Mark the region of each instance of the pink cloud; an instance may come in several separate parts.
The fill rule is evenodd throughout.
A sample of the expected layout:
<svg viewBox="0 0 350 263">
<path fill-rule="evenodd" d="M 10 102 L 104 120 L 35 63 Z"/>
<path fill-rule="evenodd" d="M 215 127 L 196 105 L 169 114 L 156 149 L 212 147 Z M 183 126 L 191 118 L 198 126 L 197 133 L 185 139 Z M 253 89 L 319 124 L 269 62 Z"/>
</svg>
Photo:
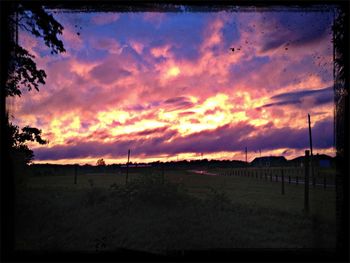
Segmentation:
<svg viewBox="0 0 350 263">
<path fill-rule="evenodd" d="M 265 35 L 268 29 L 279 25 L 277 20 L 273 19 L 265 23 L 261 14 L 253 13 L 234 14 L 238 25 L 239 37 L 226 43 L 223 29 L 230 21 L 232 14 L 221 13 L 210 15 L 200 35 L 202 43 L 198 47 L 198 56 L 189 58 L 180 55 L 187 52 L 166 33 L 159 43 L 144 32 L 136 37 L 129 34 L 128 30 L 117 36 L 110 30 L 107 35 L 102 29 L 96 33 L 100 34 L 97 39 L 87 26 L 79 37 L 70 24 L 66 23 L 63 39 L 68 51 L 64 56 L 53 57 L 49 56 L 40 57 L 40 44 L 33 38 L 23 35 L 23 44 L 38 55 L 38 60 L 48 74 L 47 83 L 39 93 L 23 95 L 25 99 L 19 102 L 18 113 L 22 124 L 33 122 L 38 124 L 52 141 L 52 145 L 68 156 L 88 156 L 88 150 L 100 150 L 105 154 L 118 145 L 125 152 L 125 147 L 132 146 L 139 149 L 139 155 L 145 154 L 156 155 L 168 151 L 174 153 L 197 151 L 194 146 L 206 140 L 210 141 L 202 147 L 208 147 L 208 152 L 223 151 L 237 151 L 245 143 L 238 139 L 250 133 L 254 138 L 250 141 L 257 143 L 260 138 L 267 138 L 278 137 L 278 131 L 285 136 L 289 131 L 299 137 L 304 126 L 305 110 L 313 113 L 315 124 L 331 117 L 332 111 L 329 104 L 319 105 L 314 97 L 303 99 L 300 105 L 282 105 L 278 107 L 261 107 L 274 101 L 273 97 L 281 93 L 328 87 L 332 70 L 331 57 L 327 36 L 318 42 L 311 41 L 307 43 L 306 48 L 290 44 L 288 51 L 284 49 L 285 43 L 279 37 L 297 38 L 292 31 L 278 36 L 271 35 L 269 43 Z M 165 14 L 150 13 L 141 15 L 141 21 L 148 21 L 147 26 L 155 25 L 154 31 L 160 34 L 162 25 L 169 19 Z M 121 22 L 120 15 L 101 14 L 91 17 L 92 26 Z M 98 118 L 100 112 L 120 112 L 128 112 L 128 117 L 122 121 L 117 116 L 109 116 L 110 120 L 105 123 Z M 226 95 L 228 99 L 204 108 L 203 104 L 209 98 L 214 98 L 218 93 Z M 85 144 L 82 151 L 86 155 L 79 155 L 79 148 L 70 148 L 74 154 L 63 148 L 66 143 L 72 146 L 77 142 Z M 223 142 L 234 133 L 240 135 L 235 144 L 228 148 Z M 80 127 L 77 131 L 72 128 L 74 116 L 79 116 Z M 128 133 L 120 134 L 118 128 L 129 128 Z M 234 53 L 225 47 L 232 44 L 236 49 Z M 57 119 L 57 126 L 54 131 L 52 119 Z M 320 53 L 320 58 L 313 57 L 314 50 Z M 214 124 L 217 118 L 222 118 L 222 123 Z M 188 133 L 181 131 L 180 122 Z M 130 19 L 137 19 L 138 15 L 134 13 Z M 326 73 L 318 73 L 322 66 Z M 307 108 L 310 104 L 315 105 L 312 109 Z M 210 117 L 203 123 L 204 116 Z M 270 143 L 266 148 L 273 148 Z M 143 140 L 147 136 L 149 141 Z M 112 143 L 114 139 L 119 142 Z"/>
</svg>

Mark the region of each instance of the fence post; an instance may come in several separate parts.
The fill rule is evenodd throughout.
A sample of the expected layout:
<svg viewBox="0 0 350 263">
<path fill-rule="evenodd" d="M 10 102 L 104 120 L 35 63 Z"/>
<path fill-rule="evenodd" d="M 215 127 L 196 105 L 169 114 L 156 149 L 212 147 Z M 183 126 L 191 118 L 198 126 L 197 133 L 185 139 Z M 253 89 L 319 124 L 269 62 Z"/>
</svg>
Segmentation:
<svg viewBox="0 0 350 263">
<path fill-rule="evenodd" d="M 130 150 L 129 148 L 128 153 L 127 165 L 126 178 L 126 185 L 128 183 L 128 179 L 129 165 L 130 154 Z"/>
<path fill-rule="evenodd" d="M 284 195 L 285 194 L 284 181 L 284 172 L 282 167 L 281 172 L 281 178 L 282 176 L 281 180 L 282 178 L 281 183 L 281 194 Z"/>
<path fill-rule="evenodd" d="M 288 179 L 288 183 L 291 184 L 291 176 L 289 175 Z"/>
<path fill-rule="evenodd" d="M 304 181 L 305 185 L 304 192 L 304 211 L 307 213 L 309 210 L 309 150 L 306 150 L 305 153 L 305 177 Z"/>
<path fill-rule="evenodd" d="M 75 165 L 75 169 L 73 170 L 75 170 L 74 177 L 74 183 L 76 186 L 77 182 L 77 174 L 78 170 L 77 172 L 78 168 L 78 165 Z"/>
</svg>

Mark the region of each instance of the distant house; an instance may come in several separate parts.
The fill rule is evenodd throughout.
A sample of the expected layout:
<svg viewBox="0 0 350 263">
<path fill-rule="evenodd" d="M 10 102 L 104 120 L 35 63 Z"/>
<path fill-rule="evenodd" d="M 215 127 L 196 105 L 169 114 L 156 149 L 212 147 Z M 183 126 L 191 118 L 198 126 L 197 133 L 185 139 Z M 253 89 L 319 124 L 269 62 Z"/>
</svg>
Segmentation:
<svg viewBox="0 0 350 263">
<path fill-rule="evenodd" d="M 335 161 L 333 157 L 323 154 L 316 154 L 314 157 L 315 161 L 318 165 L 319 167 L 324 168 L 330 168 L 335 166 Z"/>
<path fill-rule="evenodd" d="M 325 168 L 329 168 L 334 167 L 335 163 L 334 158 L 330 156 L 323 154 L 317 154 L 313 156 L 313 160 L 314 164 L 316 167 Z M 299 156 L 301 157 L 298 157 L 289 161 L 289 162 L 292 166 L 303 167 L 305 158 L 304 156 Z"/>
<path fill-rule="evenodd" d="M 289 160 L 289 162 L 290 166 L 299 167 L 303 167 L 304 165 L 304 161 L 305 157 L 304 156 L 300 156 L 295 158 L 291 160 Z"/>
<path fill-rule="evenodd" d="M 326 159 L 322 160 L 319 160 L 318 163 L 319 167 L 324 168 L 330 168 L 331 166 L 331 161 Z"/>
<path fill-rule="evenodd" d="M 286 164 L 288 163 L 284 156 L 269 156 L 267 157 L 258 157 L 254 159 L 251 163 L 251 166 L 256 167 L 276 167 L 288 165 Z"/>
</svg>

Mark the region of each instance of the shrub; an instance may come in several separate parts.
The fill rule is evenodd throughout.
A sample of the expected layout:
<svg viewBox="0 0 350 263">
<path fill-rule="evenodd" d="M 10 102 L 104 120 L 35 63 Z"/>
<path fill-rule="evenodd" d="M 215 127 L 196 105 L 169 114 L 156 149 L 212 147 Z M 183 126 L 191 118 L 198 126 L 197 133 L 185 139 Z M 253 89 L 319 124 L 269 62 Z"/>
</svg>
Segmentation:
<svg viewBox="0 0 350 263">
<path fill-rule="evenodd" d="M 92 206 L 103 202 L 107 199 L 107 194 L 106 194 L 104 189 L 101 189 L 93 187 L 93 188 L 88 189 L 83 199 L 83 204 L 88 206 Z"/>
<path fill-rule="evenodd" d="M 225 192 L 223 191 L 218 190 L 211 187 L 208 189 L 210 190 L 206 198 L 206 202 L 210 207 L 215 209 L 224 210 L 230 207 L 231 203 L 231 201 Z"/>
<path fill-rule="evenodd" d="M 149 203 L 157 205 L 173 205 L 181 203 L 186 198 L 185 191 L 177 184 L 164 181 L 162 177 L 158 175 L 145 175 L 131 182 L 124 186 L 120 186 L 115 184 L 111 185 L 112 195 L 124 199 L 126 203 L 136 202 L 134 201 L 140 202 Z"/>
</svg>

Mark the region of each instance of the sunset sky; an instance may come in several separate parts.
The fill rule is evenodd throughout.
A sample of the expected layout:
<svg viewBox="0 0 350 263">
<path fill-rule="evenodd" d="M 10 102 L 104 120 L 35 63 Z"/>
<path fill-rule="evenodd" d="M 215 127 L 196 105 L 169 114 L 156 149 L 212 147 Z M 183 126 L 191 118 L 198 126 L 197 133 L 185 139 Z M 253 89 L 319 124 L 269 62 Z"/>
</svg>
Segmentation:
<svg viewBox="0 0 350 263">
<path fill-rule="evenodd" d="M 21 127 L 29 125 L 42 129 L 43 137 L 49 140 L 49 145 L 29 144 L 34 151 L 36 163 L 86 163 L 95 164 L 98 158 L 104 158 L 107 164 L 126 162 L 127 151 L 131 148 L 131 161 L 140 162 L 202 159 L 201 154 L 208 159 L 245 160 L 244 149 L 248 147 L 248 160 L 252 161 L 256 157 L 273 155 L 283 155 L 288 159 L 301 155 L 309 146 L 307 114 L 311 114 L 314 153 L 324 153 L 334 156 L 333 139 L 333 50 L 331 29 L 333 18 L 332 10 L 321 12 L 253 12 L 101 13 L 57 12 L 52 14 L 64 27 L 62 38 L 67 52 L 59 55 L 52 55 L 41 39 L 36 38 L 25 32 L 20 32 L 19 43 L 36 56 L 38 67 L 45 70 L 48 77 L 40 92 L 30 91 L 7 103 L 14 116 L 13 122 Z"/>
</svg>

